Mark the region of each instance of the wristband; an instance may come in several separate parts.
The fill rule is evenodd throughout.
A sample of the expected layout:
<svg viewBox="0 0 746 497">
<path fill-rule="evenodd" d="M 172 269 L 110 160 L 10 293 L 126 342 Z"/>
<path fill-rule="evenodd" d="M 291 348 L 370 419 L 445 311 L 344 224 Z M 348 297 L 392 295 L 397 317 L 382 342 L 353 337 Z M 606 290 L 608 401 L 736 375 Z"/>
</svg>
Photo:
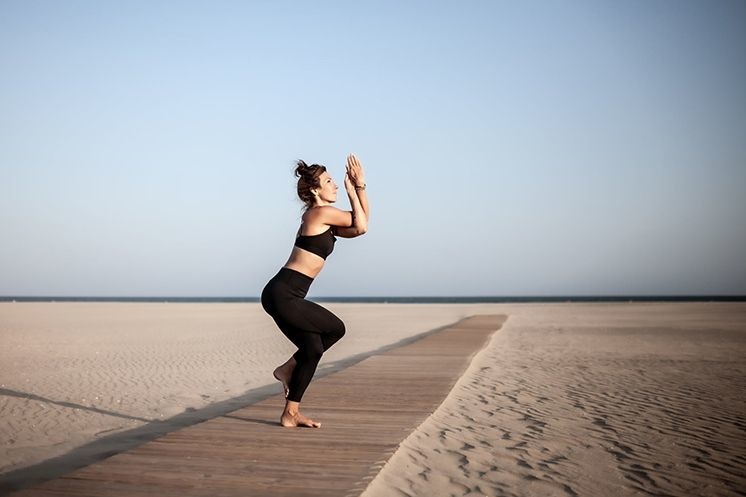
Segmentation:
<svg viewBox="0 0 746 497">
<path fill-rule="evenodd" d="M 366 185 L 364 182 L 363 185 L 359 186 L 355 186 L 355 190 L 364 190 L 366 189 Z"/>
</svg>

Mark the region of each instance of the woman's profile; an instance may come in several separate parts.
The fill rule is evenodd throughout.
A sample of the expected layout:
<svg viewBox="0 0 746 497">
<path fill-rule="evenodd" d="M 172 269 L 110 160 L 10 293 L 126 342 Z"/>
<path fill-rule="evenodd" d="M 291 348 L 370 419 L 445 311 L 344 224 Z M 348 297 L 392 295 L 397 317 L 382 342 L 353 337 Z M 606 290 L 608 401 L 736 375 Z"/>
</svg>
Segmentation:
<svg viewBox="0 0 746 497">
<path fill-rule="evenodd" d="M 323 353 L 327 350 L 345 334 L 345 325 L 338 317 L 320 305 L 305 299 L 311 284 L 323 268 L 326 258 L 332 251 L 337 237 L 352 238 L 364 234 L 367 230 L 369 211 L 363 167 L 353 153 L 347 157 L 344 185 L 349 198 L 352 211 L 340 210 L 332 205 L 337 199 L 338 188 L 324 166 L 316 164 L 308 165 L 302 160 L 297 160 L 295 174 L 298 178 L 297 189 L 298 195 L 306 206 L 289 260 L 267 284 L 262 291 L 261 302 L 264 309 L 273 319 L 282 332 L 298 349 L 286 362 L 274 370 L 273 375 L 284 386 L 286 404 L 279 423 L 286 427 L 308 426 L 319 428 L 322 424 L 300 414 L 300 402 L 315 372 Z"/>
</svg>

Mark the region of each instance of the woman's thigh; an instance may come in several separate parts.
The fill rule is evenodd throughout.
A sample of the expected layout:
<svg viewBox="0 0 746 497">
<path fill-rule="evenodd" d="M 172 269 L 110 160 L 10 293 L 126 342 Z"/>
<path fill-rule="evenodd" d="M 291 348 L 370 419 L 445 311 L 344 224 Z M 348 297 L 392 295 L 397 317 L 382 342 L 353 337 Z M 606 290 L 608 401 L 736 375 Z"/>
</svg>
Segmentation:
<svg viewBox="0 0 746 497">
<path fill-rule="evenodd" d="M 278 308 L 277 317 L 293 330 L 322 334 L 329 333 L 344 333 L 344 323 L 335 315 L 325 308 L 313 302 L 304 299 L 297 298 L 283 302 Z"/>
</svg>

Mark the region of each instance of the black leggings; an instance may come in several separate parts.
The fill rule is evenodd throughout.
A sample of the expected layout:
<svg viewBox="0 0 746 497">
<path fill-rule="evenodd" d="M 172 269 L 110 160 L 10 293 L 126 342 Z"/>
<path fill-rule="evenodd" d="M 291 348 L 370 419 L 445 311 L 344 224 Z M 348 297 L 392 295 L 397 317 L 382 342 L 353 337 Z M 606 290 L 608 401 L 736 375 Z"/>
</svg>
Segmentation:
<svg viewBox="0 0 746 497">
<path fill-rule="evenodd" d="M 262 292 L 261 301 L 263 308 L 274 320 L 283 333 L 299 349 L 293 356 L 297 363 L 290 380 L 288 399 L 299 403 L 312 378 L 323 353 L 327 350 L 345 334 L 345 325 L 337 316 L 321 306 L 305 299 L 313 278 L 291 269 L 283 267 L 267 284 Z"/>
</svg>

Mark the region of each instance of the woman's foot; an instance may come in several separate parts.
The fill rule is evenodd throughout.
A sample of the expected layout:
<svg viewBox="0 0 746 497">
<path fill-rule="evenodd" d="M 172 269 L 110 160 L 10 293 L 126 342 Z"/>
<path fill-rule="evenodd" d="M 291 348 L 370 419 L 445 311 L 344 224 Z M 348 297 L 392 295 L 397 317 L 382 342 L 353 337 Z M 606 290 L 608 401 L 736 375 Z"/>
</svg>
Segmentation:
<svg viewBox="0 0 746 497">
<path fill-rule="evenodd" d="M 293 401 L 287 401 L 285 408 L 282 414 L 280 422 L 283 427 L 295 427 L 304 426 L 316 428 L 321 428 L 321 423 L 312 420 L 303 415 L 299 411 L 300 403 Z"/>
<path fill-rule="evenodd" d="M 284 395 L 286 399 L 289 393 L 289 389 L 288 385 L 293 371 L 295 367 L 296 363 L 295 359 L 292 356 L 288 361 L 274 370 L 273 374 L 274 378 L 281 382 L 284 390 Z"/>
<path fill-rule="evenodd" d="M 280 423 L 284 427 L 298 427 L 303 426 L 315 428 L 321 428 L 321 423 L 313 420 L 299 413 L 291 414 L 286 411 L 281 417 Z"/>
</svg>

